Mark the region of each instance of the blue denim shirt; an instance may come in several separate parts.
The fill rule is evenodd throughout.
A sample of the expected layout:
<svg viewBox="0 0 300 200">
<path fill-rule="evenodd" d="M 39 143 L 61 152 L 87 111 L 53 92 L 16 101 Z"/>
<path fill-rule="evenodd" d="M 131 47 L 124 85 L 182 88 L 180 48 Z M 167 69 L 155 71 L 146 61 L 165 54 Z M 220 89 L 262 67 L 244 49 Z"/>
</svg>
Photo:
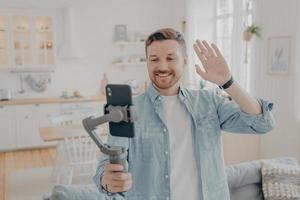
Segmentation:
<svg viewBox="0 0 300 200">
<path fill-rule="evenodd" d="M 262 108 L 262 113 L 258 115 L 252 115 L 244 113 L 235 102 L 216 94 L 215 92 L 206 90 L 200 90 L 194 91 L 186 89 L 181 86 L 179 93 L 179 98 L 186 107 L 192 118 L 193 125 L 192 130 L 193 148 L 198 172 L 199 192 L 199 199 L 204 200 L 230 200 L 229 191 L 224 166 L 221 139 L 221 130 L 237 133 L 246 133 L 261 134 L 272 130 L 274 122 L 271 112 L 273 104 L 258 98 Z M 110 136 L 107 142 L 111 145 L 121 145 L 129 148 L 129 171 L 132 175 L 133 181 L 133 186 L 123 197 L 118 194 L 113 195 L 112 199 L 147 200 L 166 200 L 170 199 L 170 170 L 169 137 L 168 130 L 161 117 L 161 97 L 159 92 L 151 85 L 147 92 L 142 94 L 134 99 L 134 104 L 136 107 L 138 119 L 135 123 L 135 137 L 130 139 Z M 108 157 L 104 155 L 101 158 L 94 180 L 100 192 L 105 192 L 101 190 L 100 180 L 104 165 L 108 161 Z M 183 163 L 184 166 L 189 163 Z"/>
</svg>

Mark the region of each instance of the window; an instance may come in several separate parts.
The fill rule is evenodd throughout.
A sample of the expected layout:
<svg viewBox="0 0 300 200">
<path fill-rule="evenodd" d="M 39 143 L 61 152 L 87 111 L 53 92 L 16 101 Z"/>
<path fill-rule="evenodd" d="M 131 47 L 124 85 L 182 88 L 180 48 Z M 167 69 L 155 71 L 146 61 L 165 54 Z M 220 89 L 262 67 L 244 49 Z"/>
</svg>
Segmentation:
<svg viewBox="0 0 300 200">
<path fill-rule="evenodd" d="M 249 67 L 251 62 L 247 56 L 251 53 L 251 49 L 246 42 L 243 41 L 243 33 L 245 29 L 253 24 L 253 6 L 254 0 L 216 0 L 216 7 L 215 14 L 216 12 L 215 22 L 215 40 L 217 44 L 224 56 L 229 66 L 232 73 L 235 78 L 243 88 L 249 90 L 249 82 L 250 78 Z"/>
</svg>

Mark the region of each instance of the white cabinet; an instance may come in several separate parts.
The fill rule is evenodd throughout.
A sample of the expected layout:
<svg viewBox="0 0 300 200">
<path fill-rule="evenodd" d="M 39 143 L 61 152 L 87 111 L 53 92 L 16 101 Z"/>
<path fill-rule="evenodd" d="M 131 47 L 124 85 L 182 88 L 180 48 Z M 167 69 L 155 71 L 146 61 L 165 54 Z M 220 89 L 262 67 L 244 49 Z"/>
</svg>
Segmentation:
<svg viewBox="0 0 300 200">
<path fill-rule="evenodd" d="M 42 140 L 39 136 L 37 128 L 38 127 L 38 123 L 37 108 L 33 105 L 27 105 L 23 106 L 16 106 L 16 110 L 17 132 L 17 147 L 20 148 L 24 148 L 38 145 L 42 144 Z"/>
<path fill-rule="evenodd" d="M 41 138 L 39 132 L 39 128 L 43 126 L 51 126 L 50 117 L 59 114 L 59 107 L 55 104 L 51 105 L 43 104 L 38 105 L 30 105 L 16 106 L 16 111 L 17 129 L 17 148 L 26 148 L 39 147 L 47 145 Z"/>
<path fill-rule="evenodd" d="M 17 139 L 16 130 L 16 122 L 14 116 L 15 118 L 15 109 L 14 107 L 6 106 L 0 106 L 0 150 L 13 149 L 17 148 L 17 142 L 16 144 Z"/>
<path fill-rule="evenodd" d="M 52 125 L 51 118 L 60 114 L 60 109 L 58 104 L 41 104 L 40 106 L 39 104 L 38 112 L 39 120 L 39 124 L 38 122 L 39 127 L 51 126 Z"/>
<path fill-rule="evenodd" d="M 50 67 L 55 64 L 55 60 L 54 17 L 55 16 L 42 13 L 8 12 L 0 11 L 0 68 L 9 69 L 17 69 L 24 70 L 25 67 L 36 67 L 40 68 L 46 66 Z"/>
<path fill-rule="evenodd" d="M 39 104 L 7 106 L 0 106 L 0 151 L 4 151 L 11 150 L 29 148 L 35 148 L 48 146 L 56 144 L 55 142 L 44 142 L 41 138 L 39 132 L 39 128 L 42 127 L 52 126 L 51 119 L 52 117 L 67 113 L 67 112 L 75 114 L 80 113 L 79 117 L 76 123 L 81 123 L 82 119 L 90 115 L 98 116 L 103 114 L 103 102 L 85 102 L 81 103 L 74 103 L 52 104 Z"/>
</svg>

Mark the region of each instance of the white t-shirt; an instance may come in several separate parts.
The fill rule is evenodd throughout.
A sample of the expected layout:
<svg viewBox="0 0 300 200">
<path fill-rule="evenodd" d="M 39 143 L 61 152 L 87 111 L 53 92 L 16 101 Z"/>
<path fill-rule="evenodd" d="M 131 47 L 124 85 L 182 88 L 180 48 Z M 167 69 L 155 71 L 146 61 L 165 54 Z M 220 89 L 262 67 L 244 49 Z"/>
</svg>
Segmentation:
<svg viewBox="0 0 300 200">
<path fill-rule="evenodd" d="M 192 136 L 192 121 L 191 117 L 186 108 L 180 101 L 178 95 L 176 96 L 162 96 L 162 119 L 166 125 L 168 129 L 170 141 L 171 175 L 170 173 L 171 195 L 171 200 L 198 200 L 198 176 L 195 159 L 193 147 Z"/>
</svg>

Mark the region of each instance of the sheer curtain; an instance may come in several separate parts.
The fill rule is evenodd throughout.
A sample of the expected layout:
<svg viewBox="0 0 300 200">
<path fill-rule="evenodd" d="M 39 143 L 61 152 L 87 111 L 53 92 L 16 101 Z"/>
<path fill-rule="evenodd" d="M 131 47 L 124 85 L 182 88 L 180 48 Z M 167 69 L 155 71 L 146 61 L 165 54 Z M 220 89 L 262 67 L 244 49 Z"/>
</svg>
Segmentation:
<svg viewBox="0 0 300 200">
<path fill-rule="evenodd" d="M 251 56 L 253 49 L 252 42 L 248 44 L 248 55 L 246 58 L 246 43 L 243 39 L 243 33 L 247 26 L 252 25 L 254 14 L 254 0 L 187 0 L 186 11 L 186 33 L 185 33 L 187 42 L 190 68 L 186 77 L 189 86 L 197 88 L 200 84 L 200 77 L 195 72 L 194 67 L 195 63 L 200 63 L 200 62 L 193 51 L 192 46 L 194 42 L 197 38 L 207 40 L 211 42 L 215 42 L 221 50 L 229 65 L 234 78 L 241 86 L 249 91 L 250 72 L 249 71 L 252 61 L 253 56 Z M 206 88 L 211 88 L 216 87 L 214 84 L 206 83 Z"/>
</svg>

